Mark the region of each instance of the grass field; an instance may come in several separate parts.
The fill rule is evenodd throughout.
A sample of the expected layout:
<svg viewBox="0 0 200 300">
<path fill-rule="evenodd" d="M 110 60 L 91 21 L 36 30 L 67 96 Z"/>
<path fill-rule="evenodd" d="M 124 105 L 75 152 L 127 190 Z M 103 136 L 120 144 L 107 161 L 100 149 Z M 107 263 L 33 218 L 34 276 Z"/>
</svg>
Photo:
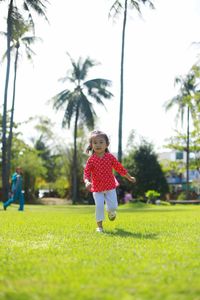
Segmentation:
<svg viewBox="0 0 200 300">
<path fill-rule="evenodd" d="M 81 299 L 102 300 L 114 299 L 127 300 L 200 300 L 200 206 L 196 205 L 156 206 L 132 205 L 119 206 L 117 220 L 111 223 L 107 218 L 104 224 L 105 233 L 95 233 L 94 206 L 26 206 L 24 212 L 18 212 L 16 206 L 9 207 L 7 211 L 0 211 L 0 299 L 37 300 L 77 300 Z"/>
</svg>

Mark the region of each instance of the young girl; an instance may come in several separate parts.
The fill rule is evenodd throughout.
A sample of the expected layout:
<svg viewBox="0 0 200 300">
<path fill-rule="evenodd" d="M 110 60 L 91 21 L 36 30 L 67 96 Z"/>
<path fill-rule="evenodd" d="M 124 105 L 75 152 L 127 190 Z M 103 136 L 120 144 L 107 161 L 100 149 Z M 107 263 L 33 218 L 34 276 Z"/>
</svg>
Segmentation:
<svg viewBox="0 0 200 300">
<path fill-rule="evenodd" d="M 93 193 L 93 197 L 96 205 L 96 210 L 97 232 L 103 232 L 104 208 L 104 200 L 106 203 L 106 208 L 108 213 L 108 217 L 112 222 L 116 217 L 116 209 L 118 205 L 117 199 L 116 188 L 119 184 L 113 174 L 113 169 L 133 183 L 135 183 L 135 178 L 129 175 L 127 171 L 115 157 L 108 151 L 109 141 L 108 136 L 104 133 L 100 131 L 92 131 L 89 141 L 89 145 L 87 149 L 87 153 L 92 150 L 92 154 L 87 161 L 84 171 L 84 180 L 86 188 Z"/>
</svg>

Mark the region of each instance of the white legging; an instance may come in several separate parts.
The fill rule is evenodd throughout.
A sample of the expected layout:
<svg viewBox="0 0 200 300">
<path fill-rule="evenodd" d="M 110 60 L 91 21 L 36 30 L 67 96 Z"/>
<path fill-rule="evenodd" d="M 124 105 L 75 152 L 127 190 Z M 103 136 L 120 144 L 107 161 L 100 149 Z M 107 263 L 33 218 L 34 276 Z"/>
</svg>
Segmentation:
<svg viewBox="0 0 200 300">
<path fill-rule="evenodd" d="M 103 221 L 105 217 L 104 214 L 104 202 L 106 202 L 106 210 L 109 211 L 115 211 L 118 205 L 117 198 L 117 194 L 115 189 L 110 190 L 101 192 L 93 192 L 93 196 L 96 206 L 96 222 Z"/>
</svg>

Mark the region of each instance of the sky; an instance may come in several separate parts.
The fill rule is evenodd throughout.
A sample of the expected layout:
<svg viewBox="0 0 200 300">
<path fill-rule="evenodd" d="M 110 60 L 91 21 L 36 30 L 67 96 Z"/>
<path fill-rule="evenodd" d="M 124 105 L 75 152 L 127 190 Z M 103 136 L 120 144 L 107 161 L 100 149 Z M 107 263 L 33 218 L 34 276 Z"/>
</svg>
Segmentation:
<svg viewBox="0 0 200 300">
<path fill-rule="evenodd" d="M 59 78 L 64 77 L 71 66 L 67 52 L 76 60 L 80 57 L 89 57 L 99 62 L 98 66 L 94 67 L 88 75 L 88 79 L 99 77 L 108 79 L 112 81 L 112 86 L 110 90 L 114 95 L 113 99 L 104 101 L 106 108 L 94 106 L 98 117 L 96 128 L 105 131 L 109 136 L 111 143 L 111 152 L 117 152 L 118 138 L 119 105 L 120 91 L 120 65 L 122 17 L 118 17 L 115 21 L 108 18 L 109 10 L 114 0 L 61 0 L 52 2 L 48 6 L 47 13 L 49 24 L 40 19 L 36 19 L 36 36 L 42 38 L 43 42 L 39 42 L 32 48 L 36 53 L 32 64 L 21 58 L 18 74 L 16 99 L 15 122 L 21 122 L 36 115 L 48 116 L 56 124 L 53 129 L 64 142 L 68 143 L 72 137 L 72 131 L 65 129 L 61 130 L 62 113 L 57 113 L 52 109 L 52 105 L 48 102 L 55 94 L 68 87 L 67 83 L 60 83 Z M 142 18 L 136 12 L 130 11 L 128 17 L 125 50 L 124 79 L 124 105 L 123 128 L 123 150 L 125 150 L 130 131 L 135 130 L 137 136 L 143 137 L 154 145 L 156 151 L 160 152 L 164 151 L 165 139 L 171 137 L 176 126 L 175 120 L 175 109 L 166 113 L 163 104 L 177 94 L 177 90 L 174 86 L 174 80 L 176 76 L 184 76 L 197 60 L 200 49 L 194 42 L 200 42 L 200 0 L 154 0 L 155 11 L 142 6 Z M 0 65 L 0 80 L 1 84 L 0 91 L 1 100 L 3 97 L 5 65 Z M 27 140 L 34 135 L 32 127 L 25 125 L 22 130 Z M 1 37 L 1 44 L 0 55 L 2 55 L 5 42 Z M 1 30 L 5 30 L 1 14 L 0 24 Z"/>
</svg>

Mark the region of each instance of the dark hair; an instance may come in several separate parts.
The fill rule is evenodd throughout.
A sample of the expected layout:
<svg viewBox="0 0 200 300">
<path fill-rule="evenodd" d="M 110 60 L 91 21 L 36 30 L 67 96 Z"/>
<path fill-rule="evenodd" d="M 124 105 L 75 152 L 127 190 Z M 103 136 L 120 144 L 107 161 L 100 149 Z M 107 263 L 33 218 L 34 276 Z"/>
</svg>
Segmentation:
<svg viewBox="0 0 200 300">
<path fill-rule="evenodd" d="M 23 172 L 22 168 L 20 167 L 22 166 L 17 166 L 15 170 L 18 174 L 18 170 L 19 171 L 21 175 Z"/>
<path fill-rule="evenodd" d="M 103 132 L 98 130 L 95 130 L 90 133 L 89 144 L 86 150 L 86 153 L 89 153 L 91 150 L 94 154 L 94 151 L 92 151 L 92 140 L 94 137 L 101 136 L 105 139 L 107 145 L 109 145 L 109 139 L 107 135 Z M 107 149 L 106 147 L 105 152 L 109 152 L 108 147 Z"/>
</svg>

